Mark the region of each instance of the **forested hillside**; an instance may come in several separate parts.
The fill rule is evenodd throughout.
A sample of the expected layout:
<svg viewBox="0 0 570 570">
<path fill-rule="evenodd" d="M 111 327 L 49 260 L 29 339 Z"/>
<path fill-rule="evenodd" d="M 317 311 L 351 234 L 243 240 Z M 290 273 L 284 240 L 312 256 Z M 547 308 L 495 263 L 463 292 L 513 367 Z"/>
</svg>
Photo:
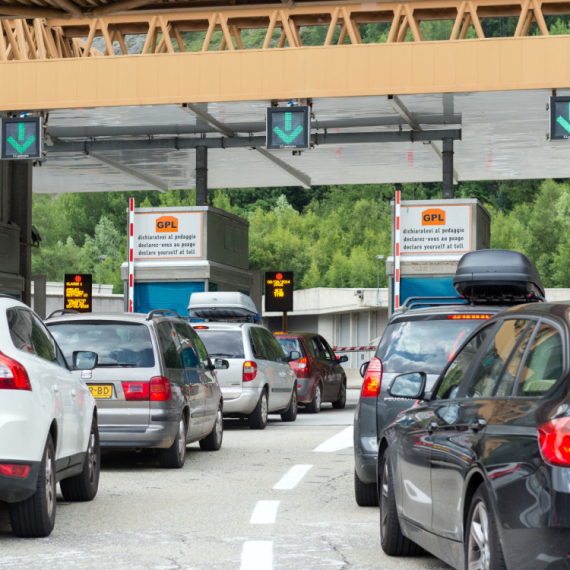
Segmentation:
<svg viewBox="0 0 570 570">
<path fill-rule="evenodd" d="M 266 188 L 210 190 L 211 204 L 244 217 L 250 221 L 250 269 L 294 270 L 296 288 L 323 287 L 375 287 L 377 276 L 376 254 L 390 254 L 390 200 L 394 196 L 395 185 L 352 185 L 311 188 Z M 126 213 L 128 193 L 34 195 L 33 221 L 43 238 L 41 248 L 33 251 L 33 274 L 44 274 L 52 281 L 61 281 L 65 272 L 91 272 L 98 280 L 98 257 L 104 254 L 109 256 L 102 264 L 102 282 L 115 284 L 117 292 L 123 292 L 119 266 L 126 257 Z M 476 197 L 484 203 L 492 214 L 492 247 L 515 249 L 528 254 L 538 265 L 545 287 L 570 287 L 570 186 L 564 181 L 525 181 L 462 183 L 456 188 L 456 197 Z M 134 192 L 138 206 L 195 206 L 195 190 L 174 190 L 164 194 L 153 192 Z M 441 196 L 441 184 L 400 184 L 404 199 L 427 199 Z M 482 20 L 486 37 L 513 36 L 517 18 Z M 422 35 L 425 41 L 449 38 L 453 21 L 421 22 Z M 388 24 L 362 25 L 360 31 L 364 43 L 385 42 L 389 31 Z M 327 27 L 300 28 L 303 45 L 323 45 Z M 243 31 L 242 40 L 246 49 L 262 47 L 266 30 Z M 552 34 L 570 34 L 568 18 L 548 17 L 546 21 Z M 184 36 L 186 50 L 201 50 L 203 35 L 194 33 Z M 215 32 L 210 50 L 219 48 L 221 32 Z M 386 286 L 386 275 L 381 271 L 381 286 Z M 466 37 L 476 37 L 472 26 Z M 280 33 L 276 29 L 273 41 L 278 42 Z M 534 22 L 529 33 L 538 33 Z M 333 44 L 341 31 L 338 25 Z"/>
</svg>

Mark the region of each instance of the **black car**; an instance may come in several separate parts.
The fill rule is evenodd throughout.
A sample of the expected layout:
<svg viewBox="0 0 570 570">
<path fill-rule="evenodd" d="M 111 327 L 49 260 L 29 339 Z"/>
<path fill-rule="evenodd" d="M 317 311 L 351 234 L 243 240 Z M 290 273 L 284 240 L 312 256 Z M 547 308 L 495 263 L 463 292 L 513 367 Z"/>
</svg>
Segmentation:
<svg viewBox="0 0 570 570">
<path fill-rule="evenodd" d="M 380 529 L 382 549 L 388 554 L 395 556 L 418 553 L 423 547 L 457 569 L 482 569 L 553 570 L 570 568 L 570 303 L 558 304 L 532 304 L 514 307 L 495 316 L 469 336 L 438 378 L 430 398 L 425 401 L 426 373 L 421 370 L 396 376 L 389 392 L 392 397 L 408 399 L 412 407 L 404 411 L 383 431 L 379 444 L 377 473 L 380 492 Z"/>
<path fill-rule="evenodd" d="M 539 301 L 545 297 L 538 272 L 532 261 L 522 253 L 504 250 L 481 250 L 465 254 L 459 262 L 454 282 L 459 296 L 455 298 L 411 298 L 406 300 L 402 309 L 393 314 L 383 335 L 373 359 L 361 368 L 364 379 L 354 421 L 354 444 L 355 466 L 354 478 L 355 498 L 359 506 L 378 506 L 376 473 L 378 437 L 384 428 L 396 418 L 397 414 L 409 406 L 409 402 L 389 396 L 388 391 L 396 375 L 421 370 L 427 374 L 427 391 L 429 392 L 443 369 L 456 350 L 472 331 L 485 320 L 514 304 Z"/>
</svg>

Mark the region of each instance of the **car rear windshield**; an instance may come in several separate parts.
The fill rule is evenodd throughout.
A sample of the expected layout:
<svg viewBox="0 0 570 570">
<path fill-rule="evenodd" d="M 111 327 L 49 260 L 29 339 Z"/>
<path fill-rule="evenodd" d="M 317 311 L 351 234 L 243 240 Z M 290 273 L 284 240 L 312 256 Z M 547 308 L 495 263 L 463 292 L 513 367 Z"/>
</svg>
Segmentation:
<svg viewBox="0 0 570 570">
<path fill-rule="evenodd" d="M 287 356 L 293 351 L 297 351 L 301 354 L 301 358 L 306 355 L 301 342 L 298 338 L 294 338 L 277 336 L 277 340 L 283 349 L 283 350 Z"/>
<path fill-rule="evenodd" d="M 116 322 L 77 321 L 72 323 L 65 323 L 48 325 L 51 332 L 59 344 L 69 365 L 73 367 L 73 351 L 92 351 L 98 353 L 98 367 L 127 367 L 148 368 L 156 365 L 149 331 L 146 325 Z"/>
<path fill-rule="evenodd" d="M 376 355 L 382 362 L 384 371 L 388 373 L 402 373 L 418 371 L 433 374 L 440 374 L 445 365 L 462 343 L 473 330 L 485 320 L 480 319 L 452 320 L 445 315 L 437 320 L 421 320 L 399 321 L 389 325 L 382 338 Z"/>
<path fill-rule="evenodd" d="M 243 340 L 241 331 L 216 331 L 203 329 L 196 331 L 205 345 L 209 355 L 215 357 L 241 359 L 245 358 Z"/>
</svg>

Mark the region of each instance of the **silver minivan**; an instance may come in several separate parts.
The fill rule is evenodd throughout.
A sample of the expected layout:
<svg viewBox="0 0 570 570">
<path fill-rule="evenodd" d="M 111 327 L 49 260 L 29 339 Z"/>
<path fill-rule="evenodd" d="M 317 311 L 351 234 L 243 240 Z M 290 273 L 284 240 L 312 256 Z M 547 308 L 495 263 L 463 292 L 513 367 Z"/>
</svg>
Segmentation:
<svg viewBox="0 0 570 570">
<path fill-rule="evenodd" d="M 154 310 L 147 314 L 67 314 L 47 319 L 46 324 L 60 346 L 67 360 L 71 362 L 75 350 L 90 350 L 98 354 L 98 364 L 93 370 L 73 372 L 85 380 L 97 402 L 101 448 L 109 449 L 157 448 L 161 467 L 179 468 L 184 465 L 187 444 L 198 441 L 203 450 L 215 451 L 221 448 L 223 436 L 223 402 L 215 368 L 227 368 L 228 362 L 221 359 L 212 364 L 206 349 L 192 327 L 178 315 L 170 311 Z"/>
<path fill-rule="evenodd" d="M 223 395 L 223 417 L 247 417 L 251 429 L 265 429 L 269 413 L 280 414 L 283 421 L 295 421 L 297 414 L 297 379 L 279 343 L 270 331 L 264 327 L 256 324 L 244 322 L 206 322 L 193 324 L 194 328 L 204 343 L 210 355 L 215 358 L 227 359 L 230 368 L 218 371 L 218 378 Z"/>
</svg>

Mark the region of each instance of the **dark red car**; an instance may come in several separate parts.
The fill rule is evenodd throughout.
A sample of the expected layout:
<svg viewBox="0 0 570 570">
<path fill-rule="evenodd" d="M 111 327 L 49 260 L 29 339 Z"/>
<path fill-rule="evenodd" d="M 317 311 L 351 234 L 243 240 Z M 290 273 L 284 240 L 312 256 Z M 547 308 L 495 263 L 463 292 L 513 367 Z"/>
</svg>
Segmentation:
<svg viewBox="0 0 570 570">
<path fill-rule="evenodd" d="M 294 350 L 300 354 L 300 358 L 289 362 L 291 368 L 295 371 L 298 381 L 298 402 L 305 405 L 307 411 L 311 413 L 319 413 L 322 402 L 331 402 L 334 409 L 343 409 L 346 404 L 346 396 L 347 382 L 345 372 L 340 364 L 348 360 L 348 356 L 337 357 L 323 337 L 315 333 L 295 332 L 279 332 L 274 334 L 288 358 Z"/>
</svg>

